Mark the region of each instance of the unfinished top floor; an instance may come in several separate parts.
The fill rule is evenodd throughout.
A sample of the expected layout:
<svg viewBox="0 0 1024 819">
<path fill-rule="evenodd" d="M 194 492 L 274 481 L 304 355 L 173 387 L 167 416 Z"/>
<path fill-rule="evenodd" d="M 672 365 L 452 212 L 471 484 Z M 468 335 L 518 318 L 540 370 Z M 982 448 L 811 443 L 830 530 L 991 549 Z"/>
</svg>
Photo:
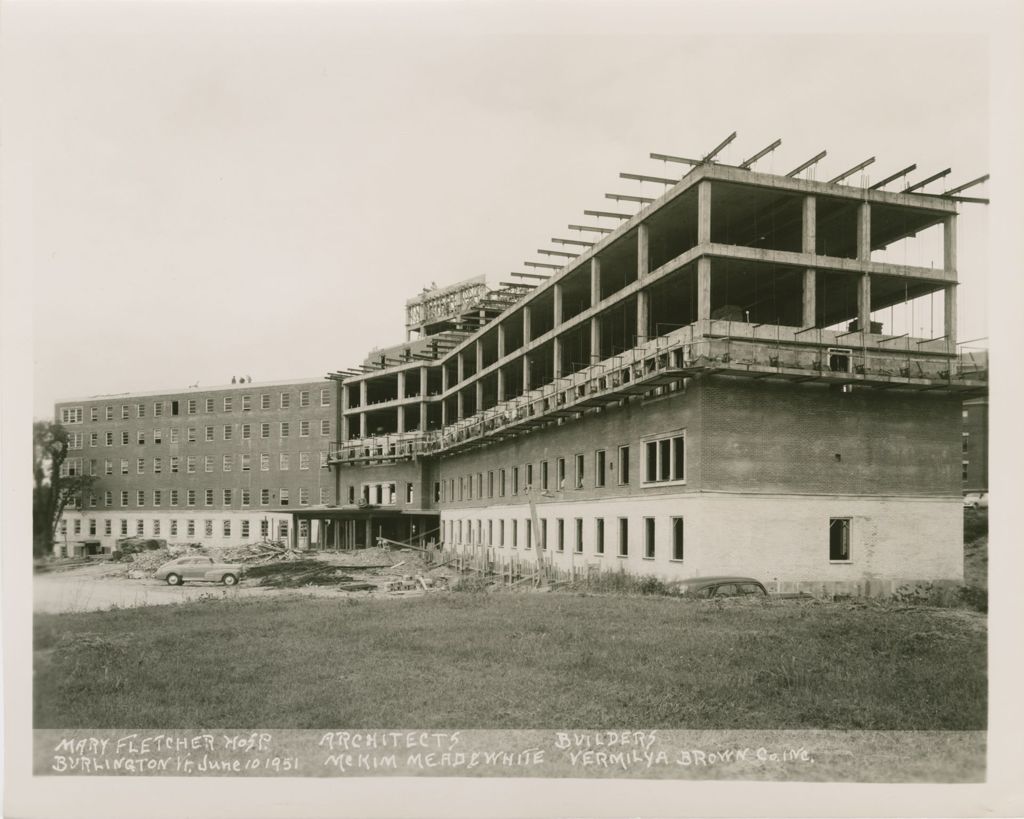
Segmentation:
<svg viewBox="0 0 1024 819">
<path fill-rule="evenodd" d="M 761 173 L 730 166 L 702 164 L 634 216 L 619 214 L 621 223 L 592 242 L 572 239 L 565 266 L 436 360 L 407 362 L 347 378 L 342 387 L 342 441 L 379 435 L 440 430 L 560 382 L 569 376 L 646 348 L 659 339 L 698 341 L 724 338 L 761 347 L 858 349 L 878 363 L 878 371 L 935 382 L 958 376 L 956 326 L 956 201 L 932 195 L 849 186 Z"/>
</svg>

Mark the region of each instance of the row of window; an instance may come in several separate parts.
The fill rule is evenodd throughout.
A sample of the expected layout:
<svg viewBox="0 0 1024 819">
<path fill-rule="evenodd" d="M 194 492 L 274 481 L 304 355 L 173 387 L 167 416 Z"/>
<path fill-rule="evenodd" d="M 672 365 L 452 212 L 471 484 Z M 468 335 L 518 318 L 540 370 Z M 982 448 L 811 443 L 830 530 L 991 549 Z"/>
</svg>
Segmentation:
<svg viewBox="0 0 1024 819">
<path fill-rule="evenodd" d="M 293 462 L 292 455 L 297 454 L 298 470 L 310 470 L 313 453 L 309 452 L 294 453 L 278 453 L 276 460 L 278 469 L 282 471 L 289 471 Z M 232 472 L 237 457 L 240 472 L 251 471 L 252 456 L 246 453 L 236 454 L 225 454 L 219 458 L 221 472 Z M 60 470 L 61 477 L 78 476 L 84 474 L 85 462 L 80 458 L 68 458 L 62 464 Z M 184 460 L 185 474 L 197 474 L 199 465 L 199 456 L 186 456 Z M 167 460 L 168 470 L 171 474 L 180 474 L 183 458 L 171 455 Z M 164 457 L 153 457 L 149 466 L 151 474 L 164 474 Z M 270 471 L 275 458 L 267 452 L 259 455 L 260 471 Z M 203 457 L 202 466 L 205 473 L 214 473 L 217 460 L 216 456 L 208 455 Z M 136 458 L 135 463 L 135 475 L 147 474 L 147 458 Z M 91 477 L 100 475 L 98 459 L 88 459 L 88 473 Z M 119 474 L 128 475 L 131 471 L 131 459 L 121 458 L 119 462 Z M 104 459 L 103 474 L 109 476 L 115 474 L 115 462 L 111 459 Z M 328 452 L 319 451 L 319 468 L 326 468 L 328 464 Z"/>
<path fill-rule="evenodd" d="M 152 417 L 160 417 L 166 414 L 177 416 L 183 414 L 194 415 L 199 413 L 200 399 L 186 399 L 184 400 L 160 400 L 152 402 Z M 84 409 L 80 407 L 61 407 L 60 414 L 61 423 L 66 425 L 84 423 Z M 120 420 L 127 420 L 131 417 L 133 406 L 135 418 L 147 417 L 147 402 L 137 402 L 133 404 L 120 404 Z M 283 409 L 290 409 L 292 405 L 292 392 L 280 392 L 278 396 L 278 408 Z M 238 405 L 242 411 L 252 411 L 254 395 L 245 394 L 237 397 L 241 400 Z M 303 408 L 311 406 L 311 390 L 298 391 L 298 407 Z M 261 393 L 259 397 L 259 409 L 270 410 L 272 405 L 272 393 Z M 222 397 L 222 412 L 233 412 L 236 405 L 234 395 Z M 319 406 L 330 406 L 330 388 L 322 388 L 319 392 Z M 216 411 L 216 402 L 214 398 L 205 398 L 203 404 L 205 413 L 212 413 Z M 107 405 L 104 409 L 104 421 L 115 421 L 115 406 Z M 90 422 L 100 421 L 100 406 L 89 407 Z"/>
<path fill-rule="evenodd" d="M 479 546 L 518 549 L 521 537 L 524 550 L 532 550 L 535 535 L 543 551 L 549 549 L 549 518 L 537 518 L 536 527 L 530 517 L 522 520 L 455 520 L 445 522 L 443 530 L 446 546 Z M 671 516 L 668 527 L 669 535 L 670 560 L 681 562 L 684 558 L 684 518 Z M 643 558 L 656 560 L 659 543 L 658 519 L 646 516 L 643 520 Z M 628 557 L 630 553 L 630 518 L 620 517 L 617 521 L 617 556 Z M 555 552 L 565 552 L 567 546 L 566 519 L 553 518 L 553 548 Z M 592 546 L 592 554 L 602 557 L 605 553 L 605 518 L 595 518 Z M 573 518 L 572 523 L 572 551 L 577 554 L 584 554 L 584 518 Z"/>
<path fill-rule="evenodd" d="M 251 522 L 247 519 L 241 519 L 240 523 L 240 538 L 249 538 L 252 531 Z M 279 520 L 277 528 L 277 537 L 283 539 L 289 536 L 289 524 L 287 520 Z M 161 519 L 152 519 L 150 532 L 155 538 L 164 535 Z M 183 534 L 189 537 L 196 536 L 196 519 L 186 519 Z M 172 537 L 179 536 L 179 521 L 171 518 L 168 522 L 166 535 Z M 262 519 L 258 521 L 260 536 L 266 538 L 270 536 L 270 521 Z M 233 520 L 222 520 L 221 532 L 224 537 L 232 537 L 233 527 Z M 140 518 L 135 520 L 134 535 L 145 536 L 145 520 Z M 119 536 L 129 536 L 129 519 L 119 519 Z M 204 522 L 204 535 L 211 538 L 214 534 L 214 521 L 207 518 Z M 88 536 L 98 536 L 98 524 L 96 519 L 88 519 Z M 113 533 L 113 520 L 108 518 L 103 520 L 103 534 L 110 537 Z M 72 520 L 74 535 L 83 535 L 82 519 Z M 299 521 L 299 537 L 308 537 L 308 521 Z M 63 536 L 68 534 L 67 520 L 61 520 L 60 532 Z"/>
<path fill-rule="evenodd" d="M 166 497 L 169 506 L 178 507 L 183 498 L 185 506 L 198 506 L 199 489 L 157 489 L 149 490 L 151 503 L 147 504 L 147 490 L 135 490 L 135 505 L 139 507 L 161 507 Z M 245 488 L 238 489 L 226 488 L 222 490 L 222 505 L 230 507 L 237 496 L 242 507 L 251 505 L 253 489 Z M 269 488 L 260 488 L 259 493 L 259 505 L 270 505 L 272 498 L 276 496 L 280 505 L 285 506 L 290 504 L 290 490 L 282 488 L 275 493 Z M 299 487 L 298 492 L 298 505 L 308 505 L 310 501 L 310 487 Z M 216 490 L 209 488 L 202 490 L 205 507 L 215 505 Z M 107 489 L 102 496 L 102 505 L 107 508 L 114 506 L 114 492 Z M 130 490 L 119 490 L 120 507 L 128 507 L 131 496 Z M 87 502 L 88 508 L 99 508 L 101 497 L 95 493 L 90 493 Z M 319 486 L 319 504 L 328 503 L 328 488 Z M 78 508 L 77 500 L 68 504 L 69 509 Z"/>
<path fill-rule="evenodd" d="M 521 490 L 525 494 L 538 487 L 541 492 L 560 491 L 566 488 L 566 459 L 561 457 L 554 460 L 553 477 L 548 460 L 540 461 L 535 472 L 534 463 L 449 479 L 435 484 L 435 501 L 448 502 L 520 495 Z M 685 433 L 677 433 L 642 441 L 642 463 L 642 485 L 680 483 L 686 480 Z M 620 486 L 628 485 L 631 480 L 631 446 L 623 445 L 617 448 L 614 468 L 617 473 L 616 483 Z M 595 450 L 593 458 L 594 475 L 592 485 L 595 489 L 607 486 L 609 461 L 607 450 Z M 586 454 L 575 454 L 573 461 L 573 489 L 583 489 L 586 482 Z"/>
<path fill-rule="evenodd" d="M 442 532 L 447 546 L 479 546 L 518 549 L 521 530 L 524 549 L 532 550 L 535 527 L 530 517 L 520 521 L 515 519 L 481 520 L 451 520 L 443 523 Z M 851 518 L 829 518 L 828 548 L 829 560 L 836 563 L 851 563 Z M 643 558 L 656 559 L 659 541 L 657 518 L 645 516 L 642 520 Z M 676 561 L 684 560 L 684 519 L 680 517 L 669 517 L 670 559 Z M 617 522 L 617 556 L 628 557 L 630 553 L 630 518 L 618 517 Z M 602 557 L 605 553 L 605 518 L 595 518 L 592 548 L 592 554 Z M 554 518 L 554 552 L 564 552 L 566 548 L 566 521 L 562 518 Z M 572 546 L 575 554 L 584 554 L 583 518 L 574 518 L 573 523 Z M 548 518 L 537 518 L 536 534 L 542 550 L 548 550 Z"/>
<path fill-rule="evenodd" d="M 117 436 L 113 430 L 104 433 L 103 442 L 105 446 L 113 446 L 118 439 L 121 445 L 131 445 L 133 436 L 136 445 L 147 445 L 147 430 L 136 430 L 134 437 L 128 430 L 122 430 Z M 68 436 L 68 449 L 73 450 L 85 449 L 85 434 L 80 432 L 70 432 Z M 239 424 L 240 437 L 244 440 L 253 439 L 256 425 L 247 423 Z M 199 427 L 187 427 L 185 431 L 185 440 L 189 443 L 199 443 Z M 278 427 L 278 437 L 287 438 L 291 436 L 293 426 L 291 422 L 279 422 Z M 309 420 L 298 421 L 298 437 L 307 437 L 311 436 L 311 425 Z M 272 425 L 268 422 L 258 423 L 258 432 L 261 439 L 271 438 Z M 234 439 L 234 425 L 228 424 L 222 426 L 221 439 L 228 442 Z M 156 428 L 149 431 L 152 444 L 162 444 L 164 440 L 163 429 Z M 214 442 L 217 438 L 215 426 L 205 426 L 203 437 L 205 442 Z M 181 432 L 178 428 L 169 428 L 168 433 L 168 444 L 180 443 Z M 330 436 L 330 419 L 321 419 L 320 424 L 320 436 Z M 91 432 L 88 439 L 90 448 L 100 446 L 100 432 Z"/>
</svg>

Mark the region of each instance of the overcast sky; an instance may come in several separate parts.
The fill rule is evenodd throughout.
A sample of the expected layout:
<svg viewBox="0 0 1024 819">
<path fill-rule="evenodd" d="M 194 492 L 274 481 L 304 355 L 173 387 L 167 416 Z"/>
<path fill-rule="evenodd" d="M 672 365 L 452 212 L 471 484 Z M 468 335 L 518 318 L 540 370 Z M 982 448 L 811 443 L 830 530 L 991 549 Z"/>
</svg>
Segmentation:
<svg viewBox="0 0 1024 819">
<path fill-rule="evenodd" d="M 403 302 L 434 280 L 440 285 L 484 273 L 495 283 L 582 217 L 583 208 L 606 208 L 605 192 L 641 193 L 638 184 L 617 179 L 619 172 L 678 173 L 647 158 L 650 152 L 702 155 L 735 129 L 740 135 L 721 158 L 735 164 L 781 136 L 784 144 L 758 168 L 783 173 L 826 148 L 817 178 L 828 178 L 873 155 L 872 181 L 916 161 L 914 180 L 951 166 L 950 185 L 989 173 L 989 46 L 969 25 L 945 25 L 946 34 L 927 34 L 937 21 L 911 4 L 871 35 L 871 4 L 860 15 L 831 4 L 627 4 L 372 3 L 12 4 L 6 9 L 8 59 L 26 71 L 9 100 L 17 134 L 32 150 L 31 238 L 34 315 L 33 415 L 47 417 L 56 398 L 223 383 L 246 373 L 256 381 L 314 376 L 359 362 L 369 348 L 403 340 Z M 960 221 L 960 339 L 987 336 L 988 209 L 967 204 Z"/>
</svg>

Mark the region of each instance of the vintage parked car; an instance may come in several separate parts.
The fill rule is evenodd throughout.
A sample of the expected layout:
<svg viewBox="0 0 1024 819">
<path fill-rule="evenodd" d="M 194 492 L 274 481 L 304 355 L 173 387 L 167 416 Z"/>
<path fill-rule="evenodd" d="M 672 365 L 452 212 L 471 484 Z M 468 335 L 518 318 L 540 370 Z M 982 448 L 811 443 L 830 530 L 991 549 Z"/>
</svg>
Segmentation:
<svg viewBox="0 0 1024 819">
<path fill-rule="evenodd" d="M 746 577 L 724 576 L 716 577 L 699 577 L 686 579 L 669 584 L 671 591 L 681 596 L 701 599 L 735 597 L 767 597 L 768 593 L 762 583 L 755 579 Z"/>
<path fill-rule="evenodd" d="M 183 556 L 160 566 L 153 577 L 159 580 L 166 580 L 168 585 L 176 586 L 188 581 L 220 582 L 227 586 L 236 585 L 244 572 L 244 567 L 240 564 L 219 563 L 207 556 Z"/>
<path fill-rule="evenodd" d="M 989 504 L 988 496 L 988 492 L 969 492 L 963 496 L 963 504 L 964 508 L 970 508 L 974 510 L 983 509 L 987 509 Z"/>
</svg>

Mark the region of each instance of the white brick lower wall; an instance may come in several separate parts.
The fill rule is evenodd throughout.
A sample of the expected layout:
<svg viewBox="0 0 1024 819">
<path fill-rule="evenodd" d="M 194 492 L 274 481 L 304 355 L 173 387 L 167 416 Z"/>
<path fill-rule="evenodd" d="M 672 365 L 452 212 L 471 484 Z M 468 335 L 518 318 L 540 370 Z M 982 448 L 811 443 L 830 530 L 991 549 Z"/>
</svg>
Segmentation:
<svg viewBox="0 0 1024 819">
<path fill-rule="evenodd" d="M 669 579 L 728 574 L 756 577 L 770 587 L 783 590 L 817 584 L 830 591 L 876 581 L 891 588 L 892 582 L 959 581 L 963 578 L 962 507 L 958 498 L 876 498 L 853 496 L 758 496 L 729 494 L 693 493 L 667 496 L 600 501 L 537 504 L 538 519 L 547 519 L 547 558 L 563 569 L 588 565 Z M 529 507 L 522 505 L 443 511 L 441 518 L 446 547 L 490 546 L 498 559 L 514 557 L 532 563 L 537 543 L 528 551 L 524 532 L 530 518 Z M 829 553 L 829 527 L 831 518 L 850 518 L 850 561 L 832 562 Z M 672 560 L 672 517 L 684 518 L 684 559 Z M 645 557 L 645 518 L 655 519 L 654 559 Z M 628 521 L 628 555 L 619 556 L 620 517 Z M 604 519 L 604 554 L 595 552 L 596 518 Z M 583 552 L 575 553 L 575 521 L 583 520 Z M 564 551 L 557 550 L 557 519 L 564 520 Z M 517 520 L 518 548 L 511 547 L 511 520 Z M 505 544 L 498 544 L 501 519 L 505 521 Z M 492 522 L 493 538 L 488 544 L 488 522 Z"/>
</svg>

